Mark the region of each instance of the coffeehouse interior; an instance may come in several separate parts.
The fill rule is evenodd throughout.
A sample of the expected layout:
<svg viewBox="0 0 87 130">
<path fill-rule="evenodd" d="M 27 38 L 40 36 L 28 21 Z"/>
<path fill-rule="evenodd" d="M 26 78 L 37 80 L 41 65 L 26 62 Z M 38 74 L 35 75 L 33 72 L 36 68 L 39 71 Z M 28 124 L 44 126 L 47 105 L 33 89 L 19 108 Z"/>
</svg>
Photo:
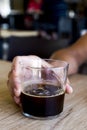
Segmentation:
<svg viewBox="0 0 87 130">
<path fill-rule="evenodd" d="M 75 42 L 78 38 L 86 33 L 87 29 L 87 1 L 85 0 L 62 0 L 58 2 L 57 3 L 56 8 L 54 12 L 56 13 L 52 14 L 51 12 L 51 8 L 53 10 L 52 4 L 54 7 L 54 4 L 48 0 L 48 2 L 45 6 L 44 1 L 46 0 L 0 0 L 0 59 L 10 61 L 12 61 L 15 56 L 20 55 L 33 55 L 31 54 L 37 55 L 42 58 L 49 58 L 53 52 L 62 48 L 69 46 Z M 56 16 L 57 20 L 55 22 L 55 18 Z"/>
</svg>

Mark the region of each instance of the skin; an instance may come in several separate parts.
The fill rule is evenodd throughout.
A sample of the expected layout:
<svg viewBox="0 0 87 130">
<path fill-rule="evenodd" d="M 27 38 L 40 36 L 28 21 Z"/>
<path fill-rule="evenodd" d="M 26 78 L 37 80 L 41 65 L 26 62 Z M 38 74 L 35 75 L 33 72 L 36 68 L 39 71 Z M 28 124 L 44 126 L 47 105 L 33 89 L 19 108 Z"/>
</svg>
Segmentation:
<svg viewBox="0 0 87 130">
<path fill-rule="evenodd" d="M 65 48 L 61 50 L 54 52 L 50 58 L 64 60 L 68 62 L 69 64 L 69 69 L 68 74 L 70 75 L 78 72 L 79 66 L 87 60 L 87 34 L 86 34 L 83 36 L 78 40 L 71 46 L 67 48 Z"/>
<path fill-rule="evenodd" d="M 59 50 L 53 53 L 50 58 L 53 59 L 63 60 L 68 62 L 69 64 L 69 69 L 68 73 L 69 75 L 77 73 L 78 71 L 79 66 L 87 60 L 87 34 L 86 34 L 83 36 L 78 40 L 71 46 L 67 48 L 65 48 L 61 50 Z M 9 89 L 14 101 L 15 101 L 15 103 L 19 105 L 21 104 L 20 102 L 21 86 L 20 84 L 23 79 L 24 75 L 22 68 L 22 64 L 25 64 L 26 68 L 33 63 L 29 61 L 33 58 L 37 59 L 35 58 L 39 59 L 37 58 L 41 59 L 39 57 L 35 56 L 18 56 L 20 57 L 15 57 L 12 63 L 11 71 L 9 72 L 8 77 L 8 83 L 7 81 L 8 87 Z M 69 82 L 67 79 L 66 89 L 66 93 L 72 93 L 73 91 L 72 87 L 71 87 Z M 19 63 L 20 61 L 21 63 L 20 65 Z M 25 79 L 27 78 L 26 76 Z M 28 74 L 27 76 L 29 76 Z M 26 73 L 26 70 L 25 71 Z M 23 76 L 20 76 L 21 75 Z"/>
<path fill-rule="evenodd" d="M 54 52 L 50 58 L 54 59 L 63 60 L 67 61 L 69 64 L 69 69 L 68 73 L 69 75 L 77 73 L 78 71 L 79 66 L 87 60 L 87 34 L 86 34 L 83 36 L 78 40 L 71 46 L 67 48 Z M 15 57 L 12 63 L 11 71 L 9 72 L 8 77 L 8 87 L 10 91 L 14 101 L 15 101 L 16 104 L 21 105 L 20 98 L 21 90 L 21 86 L 20 84 L 22 80 L 28 78 L 27 76 L 29 76 L 28 74 L 25 78 L 24 73 L 28 72 L 27 71 L 27 69 L 23 72 L 22 66 L 24 63 L 26 68 L 30 67 L 29 66 L 29 65 L 33 65 L 31 61 L 32 57 L 34 59 L 39 59 L 37 58 L 41 59 L 39 57 L 35 56 L 17 56 L 19 57 Z M 66 89 L 66 93 L 72 93 L 73 91 L 72 87 L 71 87 L 69 82 L 67 79 Z M 45 68 L 47 65 L 48 64 L 45 64 Z M 20 63 L 22 64 L 19 64 Z M 29 73 L 30 75 L 30 72 Z M 21 75 L 23 76 L 20 76 Z"/>
<path fill-rule="evenodd" d="M 13 59 L 12 66 L 10 71 L 8 75 L 8 80 L 7 84 L 10 92 L 15 103 L 19 105 L 21 105 L 20 99 L 20 95 L 22 90 L 21 85 L 22 82 L 27 80 L 27 78 L 28 80 L 31 75 L 32 77 L 32 74 L 30 70 L 29 66 L 33 67 L 37 67 L 39 66 L 40 68 L 40 65 L 44 67 L 45 69 L 45 67 L 49 67 L 51 65 L 49 64 L 40 58 L 36 56 L 32 55 L 33 56 L 18 56 Z M 67 78 L 66 89 L 66 93 L 72 93 L 72 90 L 73 92 L 71 85 L 70 87 L 69 82 Z M 38 58 L 41 62 L 38 64 L 36 64 L 35 60 L 38 60 Z"/>
</svg>

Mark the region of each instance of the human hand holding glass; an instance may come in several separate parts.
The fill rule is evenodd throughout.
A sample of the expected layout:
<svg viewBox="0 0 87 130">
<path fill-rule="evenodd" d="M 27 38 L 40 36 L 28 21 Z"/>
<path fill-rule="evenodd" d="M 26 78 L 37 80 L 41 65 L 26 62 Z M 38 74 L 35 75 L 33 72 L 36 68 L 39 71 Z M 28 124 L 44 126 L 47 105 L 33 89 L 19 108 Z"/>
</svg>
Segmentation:
<svg viewBox="0 0 87 130">
<path fill-rule="evenodd" d="M 36 67 L 41 67 L 39 66 L 40 64 L 35 63 L 36 58 L 38 60 L 42 60 L 42 65 L 45 69 L 45 67 L 49 67 L 50 65 L 48 63 L 36 56 L 32 56 L 34 55 L 30 56 L 21 56 L 15 57 L 12 63 L 12 67 L 10 73 L 9 71 L 8 80 L 8 87 L 15 102 L 19 105 L 21 104 L 20 99 L 21 92 L 22 90 L 21 86 L 21 82 L 26 81 L 32 74 L 32 73 L 29 68 L 29 66 Z M 66 88 L 66 93 L 72 93 L 73 90 L 72 89 L 70 85 L 68 79 L 67 81 L 65 90 Z"/>
</svg>

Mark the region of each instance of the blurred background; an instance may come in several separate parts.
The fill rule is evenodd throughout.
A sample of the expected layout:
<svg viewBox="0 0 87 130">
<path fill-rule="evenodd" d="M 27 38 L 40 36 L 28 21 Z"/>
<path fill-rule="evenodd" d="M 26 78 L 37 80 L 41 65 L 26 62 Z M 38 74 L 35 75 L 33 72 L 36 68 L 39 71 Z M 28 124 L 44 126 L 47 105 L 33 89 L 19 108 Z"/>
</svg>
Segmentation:
<svg viewBox="0 0 87 130">
<path fill-rule="evenodd" d="M 34 54 L 39 56 L 42 58 L 49 58 L 52 53 L 57 50 L 68 46 L 74 43 L 80 36 L 84 35 L 87 31 L 87 0 L 37 0 L 0 0 L 0 59 L 12 61 L 13 57 L 17 55 L 27 55 Z"/>
</svg>

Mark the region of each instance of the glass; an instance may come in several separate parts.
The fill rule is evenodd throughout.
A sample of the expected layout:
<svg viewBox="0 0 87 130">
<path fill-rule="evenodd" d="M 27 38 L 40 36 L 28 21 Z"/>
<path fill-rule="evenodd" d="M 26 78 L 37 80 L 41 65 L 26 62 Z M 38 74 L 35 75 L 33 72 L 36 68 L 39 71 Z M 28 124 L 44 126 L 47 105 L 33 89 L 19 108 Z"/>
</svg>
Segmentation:
<svg viewBox="0 0 87 130">
<path fill-rule="evenodd" d="M 22 111 L 24 115 L 31 118 L 40 119 L 50 119 L 58 116 L 63 110 L 64 101 L 65 91 L 66 81 L 67 79 L 68 63 L 64 61 L 55 60 L 51 59 L 38 59 L 33 61 L 32 59 L 33 67 L 29 66 L 30 73 L 30 77 L 24 82 L 22 84 L 21 100 L 22 106 Z M 37 66 L 39 67 L 34 67 Z"/>
</svg>

